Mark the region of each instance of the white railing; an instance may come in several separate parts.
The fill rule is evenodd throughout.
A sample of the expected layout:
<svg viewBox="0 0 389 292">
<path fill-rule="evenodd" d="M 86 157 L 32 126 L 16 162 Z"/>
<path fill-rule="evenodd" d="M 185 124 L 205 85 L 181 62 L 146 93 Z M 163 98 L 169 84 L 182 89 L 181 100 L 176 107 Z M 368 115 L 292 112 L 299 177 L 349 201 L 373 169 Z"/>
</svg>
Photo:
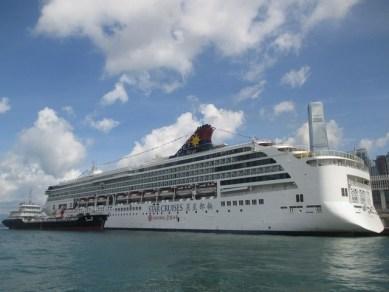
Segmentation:
<svg viewBox="0 0 389 292">
<path fill-rule="evenodd" d="M 367 167 L 362 159 L 350 153 L 346 153 L 341 151 L 333 150 L 324 150 L 320 151 L 312 152 L 306 151 L 308 152 L 294 153 L 295 157 L 300 159 L 305 158 L 316 158 L 311 161 L 310 165 L 316 165 L 316 161 L 319 166 L 332 164 L 345 166 L 363 170 L 364 171 L 368 171 L 368 167 Z"/>
<path fill-rule="evenodd" d="M 357 156 L 353 154 L 340 151 L 336 150 L 320 150 L 322 151 L 308 152 L 310 151 L 300 153 L 296 153 L 294 154 L 297 158 L 314 157 L 321 157 L 325 156 L 338 157 L 344 158 L 346 159 L 355 161 L 361 163 L 365 163 L 362 159 Z"/>
<path fill-rule="evenodd" d="M 357 156 L 353 154 L 335 150 L 321 150 L 323 151 L 318 151 L 311 153 L 313 157 L 328 156 L 332 156 L 345 158 L 351 160 L 357 161 L 361 163 L 364 163 L 364 161 L 360 158 Z"/>
</svg>

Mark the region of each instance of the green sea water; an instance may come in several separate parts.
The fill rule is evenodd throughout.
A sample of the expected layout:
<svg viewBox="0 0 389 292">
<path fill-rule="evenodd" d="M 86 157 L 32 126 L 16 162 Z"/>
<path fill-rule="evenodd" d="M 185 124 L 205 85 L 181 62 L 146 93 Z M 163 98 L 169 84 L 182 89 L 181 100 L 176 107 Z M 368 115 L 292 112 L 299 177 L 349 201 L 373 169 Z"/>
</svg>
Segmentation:
<svg viewBox="0 0 389 292">
<path fill-rule="evenodd" d="M 122 231 L 86 232 L 34 231 L 14 231 L 0 228 L 0 291 L 349 291 L 353 290 L 368 291 L 389 291 L 389 237 L 333 237 L 211 234 L 171 232 Z"/>
</svg>

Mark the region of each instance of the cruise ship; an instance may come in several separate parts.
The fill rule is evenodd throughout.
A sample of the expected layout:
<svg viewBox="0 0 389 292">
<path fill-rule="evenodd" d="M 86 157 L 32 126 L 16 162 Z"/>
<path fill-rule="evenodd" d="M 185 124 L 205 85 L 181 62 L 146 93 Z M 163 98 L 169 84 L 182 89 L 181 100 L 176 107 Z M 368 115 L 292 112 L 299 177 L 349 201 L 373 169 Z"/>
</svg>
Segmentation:
<svg viewBox="0 0 389 292">
<path fill-rule="evenodd" d="M 50 212 L 65 208 L 78 209 L 83 212 L 96 211 L 109 214 L 104 228 L 119 229 L 183 231 L 300 234 L 355 233 L 381 233 L 384 227 L 373 205 L 369 172 L 361 159 L 351 154 L 328 149 L 328 142 L 322 103 L 316 102 L 309 105 L 309 119 L 310 149 L 277 144 L 267 141 L 252 140 L 243 144 L 228 146 L 224 145 L 214 146 L 211 139 L 214 129 L 211 125 L 204 125 L 198 128 L 175 155 L 136 167 L 127 167 L 85 176 L 48 187 L 45 209 Z"/>
</svg>

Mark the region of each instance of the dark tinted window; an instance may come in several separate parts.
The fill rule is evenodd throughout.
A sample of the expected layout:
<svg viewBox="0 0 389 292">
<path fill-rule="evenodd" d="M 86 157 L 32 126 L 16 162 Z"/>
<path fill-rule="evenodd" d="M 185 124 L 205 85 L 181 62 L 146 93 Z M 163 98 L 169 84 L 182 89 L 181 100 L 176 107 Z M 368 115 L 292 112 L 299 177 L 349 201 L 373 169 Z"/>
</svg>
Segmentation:
<svg viewBox="0 0 389 292">
<path fill-rule="evenodd" d="M 248 177 L 236 179 L 233 179 L 221 181 L 221 185 L 241 184 L 245 183 L 256 182 L 264 181 L 281 179 L 285 179 L 290 178 L 290 175 L 287 173 L 282 173 L 278 174 L 267 175 L 252 177 Z"/>
</svg>

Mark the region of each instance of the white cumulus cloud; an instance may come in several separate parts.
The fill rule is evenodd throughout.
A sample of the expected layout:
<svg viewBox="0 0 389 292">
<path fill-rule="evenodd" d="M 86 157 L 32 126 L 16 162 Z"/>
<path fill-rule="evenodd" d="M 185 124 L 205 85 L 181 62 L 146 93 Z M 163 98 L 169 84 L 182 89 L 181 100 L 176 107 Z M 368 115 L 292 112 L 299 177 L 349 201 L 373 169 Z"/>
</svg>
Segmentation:
<svg viewBox="0 0 389 292">
<path fill-rule="evenodd" d="M 10 100 L 6 97 L 2 97 L 0 100 L 0 114 L 3 113 L 4 113 L 10 110 L 11 108 L 9 101 Z"/>
<path fill-rule="evenodd" d="M 292 70 L 288 72 L 282 77 L 281 82 L 282 84 L 291 86 L 293 88 L 297 87 L 301 87 L 307 80 L 310 75 L 310 67 L 308 66 L 304 66 L 297 70 Z"/>
<path fill-rule="evenodd" d="M 302 42 L 302 36 L 298 34 L 294 34 L 286 32 L 280 35 L 274 40 L 274 44 L 277 48 L 283 52 L 288 52 L 292 50 L 298 51 L 300 49 Z"/>
<path fill-rule="evenodd" d="M 213 44 L 224 56 L 231 56 L 239 54 L 259 44 L 285 22 L 286 5 L 281 5 L 272 1 L 248 1 L 243 4 L 235 1 L 190 1 L 174 0 L 160 1 L 90 0 L 77 1 L 67 0 L 53 0 L 47 2 L 43 5 L 40 17 L 35 28 L 36 32 L 58 37 L 81 36 L 91 39 L 93 43 L 103 51 L 106 56 L 106 71 L 116 74 L 124 72 L 148 70 L 156 68 L 168 68 L 179 72 L 185 75 L 192 69 L 192 60 L 209 44 Z"/>
<path fill-rule="evenodd" d="M 330 148 L 337 148 L 343 144 L 343 128 L 342 128 L 337 124 L 335 120 L 329 120 L 331 121 L 327 122 L 327 132 L 328 140 Z"/>
<path fill-rule="evenodd" d="M 365 148 L 370 152 L 374 151 L 378 149 L 381 149 L 388 146 L 389 144 L 389 132 L 386 133 L 386 134 L 381 137 L 374 139 L 365 138 L 360 140 L 359 145 L 360 148 Z"/>
<path fill-rule="evenodd" d="M 100 120 L 95 120 L 94 118 L 90 117 L 88 117 L 87 120 L 88 124 L 92 127 L 104 133 L 108 133 L 114 128 L 118 126 L 119 126 L 120 122 L 117 121 L 110 118 L 103 118 Z"/>
<path fill-rule="evenodd" d="M 75 135 L 72 128 L 68 122 L 57 115 L 55 111 L 47 107 L 39 111 L 37 119 L 32 127 L 26 129 L 21 132 L 13 148 L 0 159 L 0 200 L 2 203 L 7 202 L 14 202 L 26 199 L 30 189 L 33 190 L 34 199 L 40 202 L 44 201 L 44 190 L 51 184 L 53 184 L 65 178 L 75 177 L 80 173 L 77 168 L 86 155 L 86 151 L 85 147 Z"/>
<path fill-rule="evenodd" d="M 250 85 L 247 86 L 242 88 L 234 97 L 237 101 L 242 101 L 250 99 L 258 99 L 264 90 L 266 84 L 266 80 L 262 80 L 256 84 Z"/>
<path fill-rule="evenodd" d="M 182 86 L 183 82 L 176 79 L 168 75 L 161 74 L 161 72 L 159 71 L 152 74 L 149 72 L 145 71 L 143 72 L 128 74 L 123 74 L 120 79 L 120 81 L 132 87 L 137 89 L 147 95 L 149 95 L 152 91 L 157 90 L 161 90 L 166 93 L 170 93 L 174 91 Z"/>
<path fill-rule="evenodd" d="M 297 129 L 293 135 L 285 139 L 276 139 L 276 142 L 279 143 L 291 144 L 293 145 L 309 147 L 309 130 L 308 123 L 306 122 Z M 331 120 L 326 123 L 327 131 L 327 135 L 330 149 L 335 149 L 343 144 L 343 128 L 339 127 L 335 120 Z"/>
<path fill-rule="evenodd" d="M 175 72 L 182 76 L 187 76 L 192 72 L 194 59 L 208 48 L 214 48 L 219 55 L 226 58 L 234 58 L 251 51 L 261 53 L 275 46 L 283 52 L 300 48 L 304 35 L 319 23 L 328 20 L 337 20 L 343 18 L 357 2 L 352 0 L 339 1 L 335 0 L 292 0 L 288 1 L 268 0 L 237 1 L 231 0 L 168 0 L 164 1 L 148 0 L 141 1 L 119 0 L 49 0 L 43 2 L 39 19 L 35 27 L 36 33 L 59 38 L 76 37 L 88 38 L 101 51 L 105 58 L 105 71 L 110 74 L 135 73 L 163 70 L 167 72 Z"/>
<path fill-rule="evenodd" d="M 114 89 L 113 89 L 104 95 L 101 99 L 101 104 L 105 106 L 111 105 L 117 102 L 126 103 L 128 100 L 128 96 L 125 88 L 123 79 L 121 78 L 115 85 Z"/>
<path fill-rule="evenodd" d="M 195 115 L 189 112 L 181 114 L 173 124 L 159 128 L 153 130 L 138 141 L 136 141 L 134 146 L 128 155 L 129 158 L 124 158 L 119 162 L 119 166 L 132 166 L 161 157 L 167 157 L 176 153 L 179 148 L 196 129 L 200 124 L 208 123 L 215 127 L 214 138 L 214 143 L 221 143 L 233 137 L 234 133 L 244 123 L 244 113 L 241 111 L 235 111 L 219 108 L 212 104 L 203 104 L 199 106 L 199 115 Z M 153 149 L 152 152 L 147 150 Z M 220 127 L 220 131 L 216 130 Z M 161 147 L 157 146 L 164 145 Z"/>
<path fill-rule="evenodd" d="M 274 106 L 273 111 L 274 115 L 279 115 L 283 113 L 292 112 L 295 110 L 295 106 L 294 102 L 290 101 L 283 101 Z"/>
<path fill-rule="evenodd" d="M 44 172 L 56 176 L 62 176 L 85 156 L 85 149 L 83 145 L 75 136 L 69 123 L 65 120 L 57 115 L 55 111 L 46 107 L 38 113 L 38 117 L 33 126 L 21 132 L 15 152 L 24 154 L 26 162 L 37 163 L 41 167 Z"/>
<path fill-rule="evenodd" d="M 63 106 L 62 109 L 66 114 L 72 117 L 76 116 L 75 115 L 75 112 L 72 106 L 66 105 L 67 106 Z"/>
<path fill-rule="evenodd" d="M 335 0 L 325 0 L 321 1 L 318 1 L 314 8 L 309 15 L 305 15 L 303 23 L 303 29 L 306 30 L 310 29 L 317 24 L 326 20 L 335 20 L 343 18 L 350 10 L 353 6 L 357 4 L 361 0 L 341 0 L 343 1 Z"/>
</svg>

